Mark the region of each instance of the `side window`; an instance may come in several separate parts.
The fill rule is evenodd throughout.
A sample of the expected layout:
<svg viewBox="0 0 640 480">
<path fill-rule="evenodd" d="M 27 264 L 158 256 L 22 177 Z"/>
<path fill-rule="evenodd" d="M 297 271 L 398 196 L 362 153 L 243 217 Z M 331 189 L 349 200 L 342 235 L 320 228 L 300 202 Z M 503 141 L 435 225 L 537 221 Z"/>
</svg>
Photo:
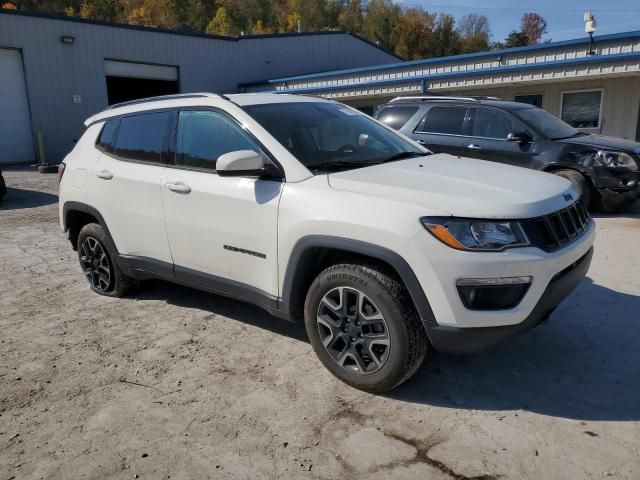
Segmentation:
<svg viewBox="0 0 640 480">
<path fill-rule="evenodd" d="M 403 127 L 413 115 L 417 112 L 418 108 L 417 106 L 387 106 L 389 107 L 384 107 L 377 113 L 376 118 L 383 123 L 392 128 L 397 130 Z"/>
<path fill-rule="evenodd" d="M 260 153 L 260 147 L 232 120 L 222 113 L 211 111 L 181 111 L 179 115 L 176 150 L 176 165 L 181 166 L 200 168 L 215 170 L 217 160 L 222 154 L 240 150 L 253 150 Z"/>
<path fill-rule="evenodd" d="M 135 115 L 122 118 L 115 143 L 114 154 L 123 158 L 133 160 L 157 163 L 162 163 L 162 153 L 170 117 L 170 112 L 159 112 Z"/>
<path fill-rule="evenodd" d="M 103 127 L 96 146 L 101 150 L 111 152 L 113 148 L 113 142 L 115 138 L 115 135 L 121 119 L 117 118 L 115 119 L 111 119 L 106 122 Z"/>
<path fill-rule="evenodd" d="M 471 109 L 470 123 L 470 136 L 497 139 L 506 139 L 509 133 L 519 132 L 523 131 L 523 127 L 519 125 L 516 121 L 509 116 L 493 110 L 483 109 Z"/>
<path fill-rule="evenodd" d="M 459 135 L 463 135 L 463 125 L 467 110 L 467 107 L 432 107 L 427 113 L 425 117 L 418 127 L 418 131 L 429 133 Z"/>
</svg>

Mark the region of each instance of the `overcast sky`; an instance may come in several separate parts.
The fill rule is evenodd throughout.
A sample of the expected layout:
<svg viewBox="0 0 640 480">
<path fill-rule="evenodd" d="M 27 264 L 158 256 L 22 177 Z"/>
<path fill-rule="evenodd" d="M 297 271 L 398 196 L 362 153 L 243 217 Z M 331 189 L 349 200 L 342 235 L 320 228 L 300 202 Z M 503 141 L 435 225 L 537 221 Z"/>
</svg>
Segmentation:
<svg viewBox="0 0 640 480">
<path fill-rule="evenodd" d="M 442 12 L 451 13 L 457 18 L 469 13 L 478 13 L 486 16 L 489 20 L 494 41 L 502 40 L 511 30 L 519 28 L 521 15 L 526 11 L 537 12 L 548 21 L 548 33 L 546 37 L 555 40 L 562 40 L 578 38 L 584 35 L 583 11 L 592 11 L 598 24 L 596 34 L 602 34 L 640 30 L 640 0 L 609 0 L 605 1 L 581 0 L 463 0 L 402 0 L 406 6 L 419 5 L 433 12 Z"/>
</svg>

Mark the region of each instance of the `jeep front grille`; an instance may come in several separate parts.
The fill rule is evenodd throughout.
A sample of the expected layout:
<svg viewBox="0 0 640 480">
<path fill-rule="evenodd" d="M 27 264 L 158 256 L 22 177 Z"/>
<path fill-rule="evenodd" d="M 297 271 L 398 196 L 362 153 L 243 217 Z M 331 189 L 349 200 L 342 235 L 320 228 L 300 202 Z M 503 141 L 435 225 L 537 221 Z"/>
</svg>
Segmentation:
<svg viewBox="0 0 640 480">
<path fill-rule="evenodd" d="M 590 222 L 590 216 L 586 210 L 579 201 L 577 201 L 566 208 L 547 215 L 527 220 L 523 222 L 527 234 L 532 243 L 542 249 L 548 252 L 556 250 L 563 247 L 577 239 L 587 228 Z"/>
</svg>

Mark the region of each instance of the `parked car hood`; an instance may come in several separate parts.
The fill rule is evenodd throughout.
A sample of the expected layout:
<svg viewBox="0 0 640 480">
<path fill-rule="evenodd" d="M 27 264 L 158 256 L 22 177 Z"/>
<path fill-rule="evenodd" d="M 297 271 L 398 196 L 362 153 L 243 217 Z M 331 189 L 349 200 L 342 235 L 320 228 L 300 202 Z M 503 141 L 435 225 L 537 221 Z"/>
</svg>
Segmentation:
<svg viewBox="0 0 640 480">
<path fill-rule="evenodd" d="M 633 141 L 614 137 L 592 134 L 588 135 L 580 136 L 558 140 L 560 142 L 571 144 L 588 146 L 600 149 L 611 149 L 620 151 L 640 153 L 640 143 Z"/>
<path fill-rule="evenodd" d="M 446 154 L 435 154 L 429 156 L 410 159 L 330 174 L 328 178 L 329 184 L 334 189 L 383 197 L 398 201 L 416 204 L 446 212 L 458 217 L 517 219 L 534 217 L 564 208 L 573 200 L 577 199 L 578 195 L 567 180 L 554 175 L 517 167 L 473 159 L 456 157 Z M 564 198 L 569 193 L 572 198 Z"/>
</svg>

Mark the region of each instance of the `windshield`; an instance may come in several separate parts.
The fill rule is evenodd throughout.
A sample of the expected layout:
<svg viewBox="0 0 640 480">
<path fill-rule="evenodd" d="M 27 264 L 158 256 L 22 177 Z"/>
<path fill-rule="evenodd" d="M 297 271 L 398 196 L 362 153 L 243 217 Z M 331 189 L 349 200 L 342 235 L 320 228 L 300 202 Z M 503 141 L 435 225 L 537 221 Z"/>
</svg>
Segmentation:
<svg viewBox="0 0 640 480">
<path fill-rule="evenodd" d="M 580 132 L 555 116 L 539 108 L 523 108 L 514 110 L 511 112 L 528 123 L 549 139 L 554 140 L 576 136 L 580 134 Z"/>
<path fill-rule="evenodd" d="M 416 156 L 428 155 L 427 151 L 414 146 L 398 135 L 381 126 L 368 116 L 338 103 L 312 102 L 290 102 L 245 106 L 244 109 L 301 162 L 312 171 L 331 171 L 356 168 Z"/>
</svg>

